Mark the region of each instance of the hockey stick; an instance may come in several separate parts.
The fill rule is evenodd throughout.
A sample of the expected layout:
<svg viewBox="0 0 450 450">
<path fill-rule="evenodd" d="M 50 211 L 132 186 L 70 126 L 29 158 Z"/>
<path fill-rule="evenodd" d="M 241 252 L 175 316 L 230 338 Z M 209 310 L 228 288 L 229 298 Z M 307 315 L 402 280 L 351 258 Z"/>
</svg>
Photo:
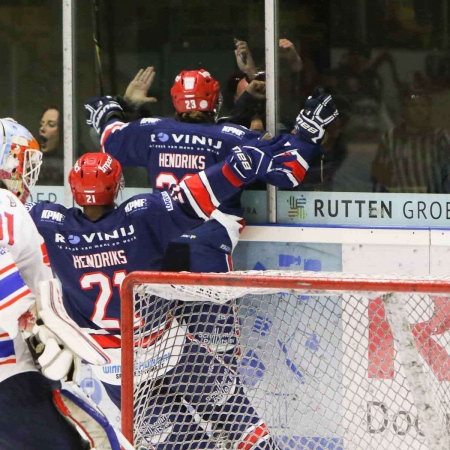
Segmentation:
<svg viewBox="0 0 450 450">
<path fill-rule="evenodd" d="M 95 50 L 96 63 L 95 67 L 98 89 L 100 96 L 104 96 L 104 90 L 103 77 L 101 55 L 101 48 L 100 31 L 99 8 L 99 0 L 93 0 L 93 39 Z"/>
</svg>

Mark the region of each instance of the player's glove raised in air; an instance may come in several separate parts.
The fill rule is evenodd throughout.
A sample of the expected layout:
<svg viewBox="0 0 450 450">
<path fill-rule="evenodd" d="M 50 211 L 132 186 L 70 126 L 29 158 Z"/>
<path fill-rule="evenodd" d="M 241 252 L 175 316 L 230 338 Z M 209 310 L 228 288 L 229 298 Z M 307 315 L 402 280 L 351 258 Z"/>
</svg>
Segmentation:
<svg viewBox="0 0 450 450">
<path fill-rule="evenodd" d="M 324 136 L 326 128 L 329 125 L 338 117 L 338 111 L 330 94 L 326 92 L 325 88 L 320 86 L 315 88 L 314 92 L 306 101 L 304 107 L 300 112 L 296 119 L 295 129 L 297 130 L 297 134 L 301 136 L 306 141 L 315 144 L 320 144 Z"/>
<path fill-rule="evenodd" d="M 99 135 L 108 122 L 112 117 L 116 117 L 123 121 L 124 117 L 124 112 L 122 106 L 110 96 L 105 96 L 103 97 L 96 97 L 92 98 L 85 103 L 84 106 L 87 112 L 87 117 L 86 121 L 87 125 L 92 126 Z"/>
<path fill-rule="evenodd" d="M 295 156 L 286 150 L 293 149 L 286 147 L 287 142 L 293 137 L 289 135 L 278 135 L 275 137 L 267 140 L 261 139 L 254 139 L 245 145 L 234 147 L 231 154 L 227 157 L 226 162 L 222 170 L 227 179 L 235 186 L 246 185 L 258 179 L 265 180 L 268 175 L 275 172 L 291 172 L 291 169 L 285 164 L 295 160 Z"/>
<path fill-rule="evenodd" d="M 100 346 L 73 321 L 67 314 L 62 302 L 60 284 L 58 280 L 50 280 L 39 283 L 39 295 L 36 300 L 36 308 L 23 315 L 19 320 L 19 326 L 34 360 L 36 365 L 46 377 L 55 380 L 61 380 L 74 370 L 77 363 L 82 360 L 95 365 L 102 365 L 110 362 L 109 358 Z"/>
</svg>

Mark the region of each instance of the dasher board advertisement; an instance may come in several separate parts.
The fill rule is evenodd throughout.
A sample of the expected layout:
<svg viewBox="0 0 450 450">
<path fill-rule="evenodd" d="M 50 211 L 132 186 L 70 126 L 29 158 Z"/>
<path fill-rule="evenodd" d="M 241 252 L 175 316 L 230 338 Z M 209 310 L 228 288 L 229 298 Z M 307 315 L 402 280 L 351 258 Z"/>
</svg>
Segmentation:
<svg viewBox="0 0 450 450">
<path fill-rule="evenodd" d="M 295 223 L 307 225 L 325 225 L 375 227 L 388 227 L 392 226 L 409 228 L 420 227 L 449 227 L 450 213 L 450 197 L 445 194 L 401 194 L 326 192 L 303 192 L 283 191 L 278 193 L 277 212 L 277 219 L 279 223 Z"/>
</svg>

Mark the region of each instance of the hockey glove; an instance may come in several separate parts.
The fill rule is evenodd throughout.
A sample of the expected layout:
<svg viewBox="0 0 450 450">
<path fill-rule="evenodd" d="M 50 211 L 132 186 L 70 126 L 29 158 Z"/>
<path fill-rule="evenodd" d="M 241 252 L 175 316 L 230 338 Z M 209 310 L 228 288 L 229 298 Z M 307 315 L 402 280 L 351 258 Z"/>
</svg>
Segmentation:
<svg viewBox="0 0 450 450">
<path fill-rule="evenodd" d="M 19 325 L 29 349 L 37 366 L 45 376 L 53 380 L 60 380 L 64 378 L 73 370 L 78 358 L 90 364 L 101 365 L 111 362 L 109 358 L 100 346 L 73 321 L 67 314 L 63 305 L 59 280 L 42 281 L 39 285 L 39 294 L 36 300 L 37 313 L 30 311 L 19 319 Z"/>
<path fill-rule="evenodd" d="M 74 356 L 70 350 L 66 349 L 60 340 L 43 324 L 42 320 L 37 319 L 33 327 L 27 332 L 23 332 L 24 338 L 30 352 L 37 368 L 48 378 L 54 380 L 63 380 L 74 368 Z"/>
<path fill-rule="evenodd" d="M 263 178 L 264 181 L 277 187 L 283 189 L 291 189 L 299 185 L 303 180 L 309 167 L 310 162 L 315 158 L 319 157 L 323 154 L 323 150 L 320 145 L 316 145 L 306 141 L 300 135 L 289 135 L 290 138 L 281 151 L 274 155 L 274 161 L 273 170 L 269 171 Z"/>
<path fill-rule="evenodd" d="M 295 129 L 297 130 L 297 134 L 301 136 L 306 141 L 315 144 L 320 144 L 322 141 L 325 133 L 326 127 L 334 121 L 338 116 L 338 111 L 330 94 L 326 92 L 324 88 L 320 86 L 314 90 L 312 95 L 308 97 L 303 108 L 300 112 L 296 119 Z"/>
<path fill-rule="evenodd" d="M 104 128 L 112 117 L 116 117 L 124 121 L 124 112 L 122 106 L 110 96 L 106 96 L 104 97 L 96 97 L 92 98 L 85 103 L 84 106 L 87 111 L 87 117 L 86 121 L 87 125 L 92 126 L 98 134 L 101 134 Z"/>
<path fill-rule="evenodd" d="M 270 173 L 276 171 L 291 171 L 284 163 L 295 160 L 295 156 L 286 151 L 285 145 L 291 137 L 290 135 L 279 135 L 268 140 L 260 139 L 256 139 L 251 141 L 246 145 L 234 147 L 231 154 L 227 158 L 223 171 L 226 177 L 233 185 L 238 186 L 251 183 L 257 179 L 264 179 Z"/>
</svg>

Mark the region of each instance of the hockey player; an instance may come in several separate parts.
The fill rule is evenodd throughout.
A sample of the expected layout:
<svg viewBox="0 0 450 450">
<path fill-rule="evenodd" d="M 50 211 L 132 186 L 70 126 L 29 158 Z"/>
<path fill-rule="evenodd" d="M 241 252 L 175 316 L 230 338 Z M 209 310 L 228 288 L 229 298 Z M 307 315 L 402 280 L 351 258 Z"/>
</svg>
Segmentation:
<svg viewBox="0 0 450 450">
<path fill-rule="evenodd" d="M 194 174 L 226 159 L 233 148 L 262 135 L 241 126 L 228 123 L 215 124 L 220 107 L 221 99 L 219 83 L 204 69 L 188 71 L 182 71 L 176 78 L 171 90 L 171 95 L 176 113 L 174 118 L 148 117 L 126 123 L 126 115 L 121 105 L 110 96 L 93 98 L 85 104 L 88 115 L 87 124 L 93 127 L 101 137 L 102 149 L 113 156 L 124 166 L 141 166 L 146 168 L 150 179 L 151 187 L 155 190 L 164 190 Z M 323 89 L 319 88 L 309 98 L 297 119 L 296 131 L 305 142 L 316 145 L 321 143 L 327 126 L 336 118 L 338 114 L 331 98 Z M 231 270 L 231 254 L 239 236 L 239 231 L 243 223 L 239 193 L 230 200 L 225 200 L 218 209 L 236 217 L 236 233 L 232 238 L 233 246 L 223 245 L 221 249 L 223 256 L 219 271 Z M 275 171 L 260 179 L 284 189 L 294 188 L 301 182 L 308 167 L 307 161 L 300 157 L 297 162 L 290 165 L 297 170 L 296 176 Z M 134 101 L 130 96 L 134 92 L 136 106 L 145 101 L 149 102 L 154 99 L 143 94 L 154 76 L 153 68 L 148 68 L 144 71 L 139 71 L 129 87 L 133 85 L 133 89 L 127 89 L 129 103 Z M 216 240 L 220 241 L 220 225 L 209 225 Z M 222 235 L 228 234 L 222 229 Z"/>
<path fill-rule="evenodd" d="M 228 123 L 214 124 L 220 108 L 220 85 L 206 70 L 182 71 L 176 78 L 171 90 L 172 99 L 176 113 L 175 118 L 145 118 L 129 123 L 124 122 L 125 115 L 120 105 L 110 97 L 94 98 L 85 105 L 89 115 L 88 122 L 101 136 L 101 142 L 104 150 L 116 157 L 122 165 L 146 166 L 153 189 L 162 190 L 226 158 L 234 147 L 260 135 L 241 126 Z M 164 268 L 168 270 L 179 270 L 221 272 L 232 270 L 231 256 L 243 225 L 242 212 L 238 195 L 220 205 L 220 210 L 228 213 L 226 221 L 235 220 L 233 227 L 213 220 L 171 243 Z M 202 319 L 189 324 L 190 330 L 201 340 L 222 353 L 226 352 L 227 361 L 233 355 L 237 338 L 234 329 L 236 321 L 231 307 L 205 304 L 201 308 L 197 305 L 192 316 Z M 308 101 L 297 122 L 307 124 L 309 114 L 313 124 L 309 128 L 299 125 L 299 131 L 305 143 L 320 144 L 326 126 L 338 115 L 330 97 L 322 90 L 317 90 Z M 301 182 L 308 167 L 308 158 L 300 156 L 298 161 L 291 164 L 296 171 L 295 176 L 279 172 L 273 172 L 260 179 L 282 188 L 293 188 Z M 145 86 L 154 74 L 152 70 L 137 73 L 135 83 Z M 206 257 L 209 263 L 206 267 L 202 262 Z M 216 320 L 219 314 L 222 320 Z M 209 318 L 209 324 L 204 321 Z"/>
<path fill-rule="evenodd" d="M 154 189 L 164 188 L 163 179 L 169 184 L 189 176 L 227 156 L 233 146 L 243 142 L 256 135 L 243 127 L 225 123 L 217 126 L 214 122 L 219 106 L 219 85 L 206 71 L 182 71 L 176 78 L 171 92 L 176 114 L 176 119 L 146 118 L 127 124 L 123 122 L 124 115 L 112 98 L 95 99 L 86 105 L 90 114 L 89 121 L 102 135 L 104 150 L 113 152 L 120 161 L 126 164 L 146 166 Z M 234 197 L 234 203 L 225 211 L 234 213 L 234 217 L 228 215 L 227 220 L 231 223 L 225 228 L 219 221 L 211 220 L 189 231 L 170 243 L 164 261 L 163 269 L 174 271 L 188 270 L 194 272 L 224 272 L 232 270 L 231 254 L 238 240 L 241 227 L 241 211 L 238 199 Z M 219 305 L 205 302 L 192 305 L 183 305 L 180 317 L 190 332 L 201 342 L 216 352 L 232 369 L 236 371 L 236 356 L 239 352 L 237 320 L 232 304 Z M 298 131 L 304 143 L 320 144 L 326 126 L 336 118 L 337 112 L 329 95 L 319 88 L 308 101 L 298 119 Z M 302 181 L 309 160 L 306 155 L 297 166 L 298 171 L 294 177 L 279 173 L 268 176 L 264 180 L 283 188 L 292 188 Z M 197 157 L 203 166 L 188 165 L 188 161 Z M 206 413 L 202 415 L 207 421 L 214 416 Z M 243 396 L 242 386 L 235 389 Z M 145 80 L 145 72 L 140 75 Z"/>
<path fill-rule="evenodd" d="M 75 200 L 84 210 L 46 202 L 30 205 L 30 213 L 47 244 L 50 259 L 62 283 L 64 302 L 69 315 L 82 327 L 90 332 L 108 351 L 114 363 L 93 370 L 103 383 L 113 401 L 120 407 L 120 343 L 119 334 L 120 305 L 119 288 L 126 274 L 135 270 L 160 270 L 168 243 L 211 217 L 217 218 L 226 225 L 235 221 L 227 221 L 226 215 L 216 209 L 220 202 L 238 193 L 242 187 L 258 178 L 275 176 L 272 172 L 291 177 L 301 176 L 297 166 L 300 151 L 286 142 L 295 140 L 291 135 L 266 141 L 255 141 L 253 146 L 236 147 L 225 161 L 188 178 L 172 188 L 172 198 L 167 192 L 136 195 L 115 208 L 114 201 L 122 183 L 120 164 L 107 153 L 84 154 L 71 171 L 69 180 Z M 186 339 L 185 346 L 179 350 L 174 349 L 168 366 L 163 365 L 162 373 L 150 363 L 158 360 L 158 355 L 149 358 L 149 377 L 172 375 L 179 395 L 191 395 L 195 396 L 186 400 L 200 411 L 209 410 L 216 404 L 214 390 L 220 384 L 232 398 L 235 375 L 226 365 L 221 363 L 204 347 L 193 338 L 188 339 L 188 332 L 180 327 L 175 317 L 168 318 L 168 306 L 148 325 L 151 330 L 149 347 L 174 330 Z M 170 395 L 161 395 L 148 412 L 148 429 L 153 431 L 156 439 L 163 439 L 165 448 L 213 448 L 208 435 L 191 417 L 184 404 L 168 402 Z M 246 406 L 241 416 L 232 420 L 229 432 L 234 440 L 245 442 L 256 428 L 264 434 L 262 449 L 270 441 L 270 437 L 246 399 L 240 397 L 233 400 L 233 404 Z M 200 385 L 200 392 L 191 392 L 192 371 L 206 371 L 205 376 L 215 367 L 211 382 Z M 318 148 L 297 140 L 294 145 L 301 146 L 303 158 L 307 161 Z M 181 434 L 203 439 L 182 446 L 175 443 Z M 197 366 L 193 365 L 189 355 L 197 355 L 203 362 Z M 162 416 L 165 421 L 163 427 L 160 422 Z"/>
<path fill-rule="evenodd" d="M 243 127 L 230 124 L 214 125 L 219 112 L 221 96 L 219 84 L 206 70 L 183 71 L 176 77 L 171 93 L 176 114 L 175 118 L 144 118 L 125 125 L 123 113 L 116 109 L 114 113 L 109 108 L 114 106 L 111 98 L 94 99 L 85 106 L 91 113 L 88 122 L 100 133 L 103 149 L 117 158 L 122 165 L 145 166 L 147 170 L 152 188 L 156 190 L 168 189 L 172 185 L 225 159 L 234 147 L 260 135 Z M 237 242 L 244 223 L 238 195 L 229 201 L 225 201 L 221 209 L 229 214 L 226 220 L 234 220 L 234 225 L 225 227 L 215 220 L 209 221 L 198 230 L 193 231 L 188 235 L 195 238 L 197 255 L 190 251 L 191 247 L 183 242 L 193 240 L 183 236 L 171 243 L 164 266 L 165 270 L 184 270 L 197 271 L 194 265 L 206 257 L 210 263 L 207 271 L 220 272 L 232 271 L 232 262 L 231 255 Z M 205 304 L 203 318 L 208 316 L 210 323 L 214 312 L 220 313 L 223 320 L 219 322 L 214 320 L 208 328 L 204 322 L 197 322 L 191 326 L 191 330 L 205 342 L 213 346 L 215 341 L 222 342 L 221 348 L 225 348 L 231 356 L 234 352 L 236 342 L 235 323 L 232 307 Z M 143 86 L 153 73 L 147 70 L 136 75 Z M 99 117 L 103 109 L 108 109 L 107 114 Z M 215 337 L 210 333 L 209 328 L 216 330 Z"/>
<path fill-rule="evenodd" d="M 96 365 L 110 360 L 102 350 L 94 344 L 92 358 L 90 351 L 79 350 L 77 343 L 81 341 L 89 346 L 90 340 L 85 341 L 81 332 L 72 321 L 65 321 L 64 311 L 52 301 L 57 299 L 57 290 L 43 240 L 22 203 L 29 196 L 29 190 L 37 181 L 43 156 L 37 142 L 28 130 L 10 118 L 0 120 L 0 136 L 2 143 L 0 154 L 0 400 L 2 412 L 0 416 L 0 449 L 5 450 L 37 450 L 46 449 L 69 450 L 90 449 L 90 445 L 63 416 L 54 405 L 52 391 L 59 388 L 59 383 L 50 381 L 63 379 L 72 367 L 75 353 Z M 78 338 L 70 344 L 72 330 Z M 58 335 L 54 334 L 56 321 L 58 325 Z M 33 359 L 35 359 L 42 373 L 38 371 Z M 48 295 L 51 289 L 53 297 Z"/>
</svg>

